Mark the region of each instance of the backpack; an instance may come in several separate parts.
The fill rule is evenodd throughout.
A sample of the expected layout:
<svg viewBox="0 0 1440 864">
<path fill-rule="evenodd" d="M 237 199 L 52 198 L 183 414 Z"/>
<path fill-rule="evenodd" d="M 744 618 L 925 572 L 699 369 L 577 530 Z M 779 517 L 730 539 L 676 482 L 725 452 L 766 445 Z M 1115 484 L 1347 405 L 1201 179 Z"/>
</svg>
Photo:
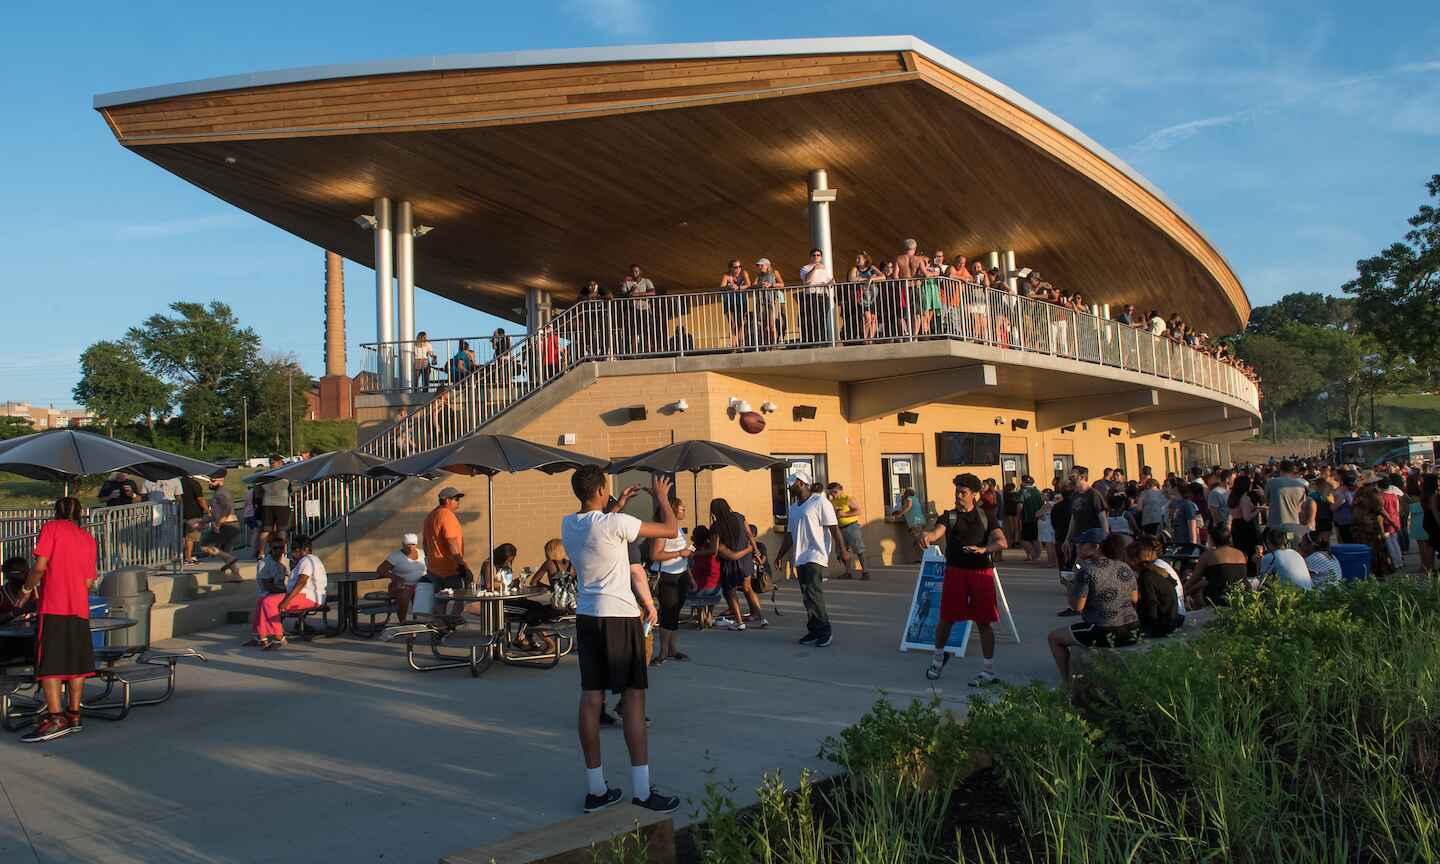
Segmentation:
<svg viewBox="0 0 1440 864">
<path fill-rule="evenodd" d="M 977 504 L 974 509 L 979 514 L 984 525 L 984 536 L 987 541 L 988 537 L 992 530 L 992 526 L 989 515 L 984 509 Z M 956 526 L 958 519 L 957 511 L 953 510 L 946 511 L 945 518 L 947 528 L 952 529 Z"/>
</svg>

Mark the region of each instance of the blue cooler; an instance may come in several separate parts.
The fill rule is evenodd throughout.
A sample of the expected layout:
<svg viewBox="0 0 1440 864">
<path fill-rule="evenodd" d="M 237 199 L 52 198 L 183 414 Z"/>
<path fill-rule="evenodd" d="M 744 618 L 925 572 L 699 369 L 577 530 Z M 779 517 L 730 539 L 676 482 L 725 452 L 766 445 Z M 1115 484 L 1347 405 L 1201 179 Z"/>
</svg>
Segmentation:
<svg viewBox="0 0 1440 864">
<path fill-rule="evenodd" d="M 1332 544 L 1330 550 L 1340 564 L 1343 579 L 1347 582 L 1353 582 L 1369 578 L 1372 565 L 1372 550 L 1367 544 Z"/>
<path fill-rule="evenodd" d="M 89 614 L 92 619 L 108 616 L 109 606 L 107 598 L 95 595 L 89 595 Z M 101 648 L 105 646 L 106 634 L 102 632 L 92 632 L 92 644 L 94 648 Z"/>
</svg>

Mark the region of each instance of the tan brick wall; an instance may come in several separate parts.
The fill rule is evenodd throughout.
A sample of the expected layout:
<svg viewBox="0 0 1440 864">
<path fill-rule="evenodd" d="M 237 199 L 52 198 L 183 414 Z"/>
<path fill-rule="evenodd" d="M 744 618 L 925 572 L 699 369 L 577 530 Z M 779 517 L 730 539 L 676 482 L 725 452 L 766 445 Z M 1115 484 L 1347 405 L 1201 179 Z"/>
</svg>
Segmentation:
<svg viewBox="0 0 1440 864">
<path fill-rule="evenodd" d="M 1093 421 L 1072 433 L 1036 432 L 1033 407 L 1018 401 L 1008 406 L 922 405 L 917 425 L 900 427 L 894 414 L 856 425 L 844 421 L 839 384 L 792 377 L 695 372 L 602 377 L 565 395 L 541 393 L 535 398 L 551 400 L 531 411 L 533 418 L 502 417 L 489 430 L 608 458 L 623 457 L 673 441 L 708 439 L 763 453 L 825 453 L 830 479 L 843 483 L 862 509 L 870 565 L 913 559 L 903 527 L 885 519 L 880 458 L 888 453 L 922 453 L 928 497 L 937 511 L 947 509 L 953 494 L 952 478 L 963 470 L 1000 480 L 999 467 L 941 468 L 936 464 L 935 435 L 939 430 L 1001 433 L 1005 452 L 1023 444 L 1031 473 L 1042 487 L 1049 485 L 1053 456 L 1068 453 L 1094 473 L 1116 464 L 1115 443 L 1124 441 L 1131 475 L 1139 473 L 1135 443 L 1145 444 L 1147 461 L 1163 475 L 1162 445 L 1178 451 L 1178 446 L 1155 435 L 1132 439 L 1124 421 Z M 495 542 L 486 538 L 485 478 L 446 476 L 437 481 L 407 480 L 413 491 L 376 502 L 374 513 L 359 513 L 351 557 L 356 568 L 373 566 L 397 543 L 400 532 L 418 529 L 439 487 L 453 484 L 468 494 L 461 518 L 473 567 L 496 541 L 516 544 L 522 566 L 538 566 L 546 539 L 558 536 L 560 519 L 576 507 L 567 474 L 529 473 L 494 477 Z M 780 536 L 773 531 L 769 473 L 728 469 L 679 478 L 677 492 L 693 513 L 706 523 L 710 499 L 720 495 L 755 523 L 772 550 L 779 550 Z M 760 434 L 745 433 L 727 409 L 731 396 L 748 401 L 756 411 L 767 400 L 778 406 Z M 795 421 L 791 412 L 797 404 L 817 407 L 817 419 Z M 627 407 L 645 406 L 645 420 L 629 420 Z M 1029 420 L 1028 430 L 1011 430 L 1012 419 Z M 683 397 L 690 409 L 682 413 L 668 408 Z M 1122 438 L 1107 437 L 1110 425 L 1123 428 Z M 561 445 L 564 433 L 575 433 L 575 444 Z M 693 484 L 698 479 L 698 503 Z"/>
</svg>

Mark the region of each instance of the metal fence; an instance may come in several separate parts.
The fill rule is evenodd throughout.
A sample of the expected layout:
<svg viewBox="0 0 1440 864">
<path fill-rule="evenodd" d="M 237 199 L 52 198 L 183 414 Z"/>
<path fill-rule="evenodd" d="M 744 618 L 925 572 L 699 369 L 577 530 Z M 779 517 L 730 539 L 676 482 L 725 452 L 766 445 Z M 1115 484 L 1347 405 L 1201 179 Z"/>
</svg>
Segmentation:
<svg viewBox="0 0 1440 864">
<path fill-rule="evenodd" d="M 490 364 L 498 356 L 508 353 L 515 339 L 524 339 L 524 334 L 497 337 L 493 335 L 438 338 L 422 342 L 415 340 L 384 343 L 361 343 L 364 354 L 362 373 L 371 373 L 360 377 L 367 392 L 392 392 L 408 390 L 426 392 L 440 389 L 464 377 L 470 370 Z"/>
<path fill-rule="evenodd" d="M 948 339 L 1059 357 L 1181 381 L 1237 399 L 1259 411 L 1256 385 L 1237 369 L 1189 347 L 1115 321 L 953 278 L 854 282 L 585 301 L 560 312 L 537 334 L 515 338 L 509 347 L 457 378 L 450 367 L 431 401 L 401 413 L 395 422 L 359 448 L 389 461 L 453 442 L 470 434 L 578 364 L 589 361 Z M 314 534 L 334 523 L 345 510 L 361 507 L 395 481 L 365 478 L 316 482 L 292 492 L 296 528 Z M 371 347 L 376 357 L 405 357 L 402 342 Z M 433 340 L 432 345 L 459 345 L 457 340 Z M 488 338 L 471 344 L 494 347 Z"/>
<path fill-rule="evenodd" d="M 182 528 L 178 502 L 160 501 L 113 507 L 99 507 L 85 511 L 81 524 L 97 542 L 97 569 L 101 574 L 127 567 L 159 567 L 178 563 Z M 53 517 L 53 508 L 0 510 L 0 561 L 18 557 L 29 559 L 43 525 Z"/>
</svg>

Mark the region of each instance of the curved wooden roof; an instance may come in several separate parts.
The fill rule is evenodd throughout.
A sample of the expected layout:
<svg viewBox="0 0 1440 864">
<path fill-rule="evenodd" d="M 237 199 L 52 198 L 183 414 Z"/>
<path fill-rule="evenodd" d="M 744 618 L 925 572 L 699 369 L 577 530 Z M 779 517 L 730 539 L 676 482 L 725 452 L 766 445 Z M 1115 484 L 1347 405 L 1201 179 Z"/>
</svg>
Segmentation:
<svg viewBox="0 0 1440 864">
<path fill-rule="evenodd" d="M 913 37 L 860 37 L 469 55 L 255 74 L 102 95 L 94 101 L 120 143 L 166 169 L 285 230 L 369 266 L 374 243 L 353 221 L 378 195 L 413 201 L 417 222 L 437 227 L 417 245 L 417 281 L 425 289 L 507 317 L 516 316 L 526 286 L 553 290 L 563 300 L 589 277 L 615 282 L 633 260 L 662 287 L 701 289 L 717 281 L 726 258 L 770 256 L 785 273 L 803 263 L 808 246 L 805 175 L 824 166 L 840 196 L 832 208 L 833 247 L 843 262 L 857 249 L 891 255 L 905 236 L 958 256 L 1005 248 L 1058 284 L 1082 291 L 1089 300 L 1174 310 L 1216 334 L 1242 326 L 1250 311 L 1243 287 L 1216 248 L 1153 186 L 1089 138 L 1003 85 Z"/>
</svg>

